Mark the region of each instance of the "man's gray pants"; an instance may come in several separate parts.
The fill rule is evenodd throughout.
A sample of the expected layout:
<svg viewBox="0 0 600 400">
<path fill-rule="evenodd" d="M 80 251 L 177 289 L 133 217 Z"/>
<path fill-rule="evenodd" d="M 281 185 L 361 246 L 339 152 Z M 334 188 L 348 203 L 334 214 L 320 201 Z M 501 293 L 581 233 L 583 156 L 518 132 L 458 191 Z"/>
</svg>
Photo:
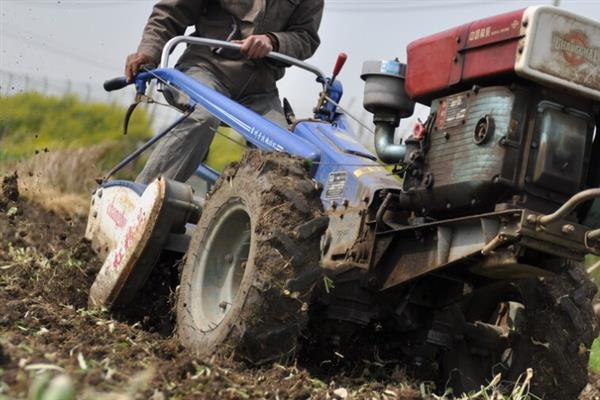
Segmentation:
<svg viewBox="0 0 600 400">
<path fill-rule="evenodd" d="M 219 120 L 199 105 L 195 111 L 185 120 L 158 142 L 157 146 L 150 156 L 143 170 L 136 178 L 136 182 L 147 184 L 160 176 L 182 182 L 186 181 L 193 175 L 197 168 L 205 159 L 216 130 L 220 124 Z M 272 92 L 249 95 L 235 100 L 236 101 L 281 126 L 288 127 L 278 95 L 276 90 Z M 226 96 L 230 97 L 230 93 L 219 80 L 211 73 L 204 69 L 191 67 L 183 72 Z M 176 92 L 164 93 L 171 104 L 186 104 L 186 96 Z"/>
</svg>

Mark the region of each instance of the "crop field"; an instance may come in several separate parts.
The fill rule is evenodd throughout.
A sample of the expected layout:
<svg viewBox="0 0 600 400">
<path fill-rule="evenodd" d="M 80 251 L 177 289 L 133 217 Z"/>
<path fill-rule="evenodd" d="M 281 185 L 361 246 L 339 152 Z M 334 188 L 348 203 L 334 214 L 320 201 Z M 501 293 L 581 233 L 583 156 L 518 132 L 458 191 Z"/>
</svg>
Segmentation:
<svg viewBox="0 0 600 400">
<path fill-rule="evenodd" d="M 504 399 L 520 400 L 540 398 L 530 391 L 530 383 L 536 379 L 536 371 L 528 371 L 501 394 L 497 388 L 504 387 L 500 375 L 476 392 L 466 394 L 455 393 L 428 380 L 414 378 L 410 370 L 396 360 L 384 360 L 374 354 L 333 369 L 325 367 L 304 353 L 290 362 L 251 366 L 232 357 L 196 357 L 181 346 L 173 336 L 174 322 L 173 308 L 178 276 L 170 270 L 157 269 L 134 301 L 134 310 L 90 310 L 87 306 L 89 289 L 101 264 L 83 236 L 87 217 L 88 193 L 105 170 L 148 136 L 149 126 L 142 113 L 134 122 L 134 128 L 125 140 L 120 135 L 120 117 L 124 110 L 85 109 L 73 98 L 67 103 L 34 95 L 26 95 L 13 104 L 2 103 L 16 99 L 0 99 L 0 328 L 0 399 L 59 400 L 86 399 L 302 399 L 429 399 L 433 400 Z M 240 138 L 230 131 L 223 131 L 218 136 L 208 162 L 218 170 L 241 156 Z M 579 400 L 600 399 L 600 343 L 598 339 L 591 350 L 588 385 Z M 71 126 L 40 120 L 26 112 L 32 107 L 45 108 L 46 113 L 60 114 L 60 108 L 68 110 L 64 118 L 83 122 Z M 125 177 L 133 177 L 143 160 L 124 173 Z M 59 129 L 66 131 L 59 141 L 53 133 Z M 86 117 L 74 118 L 72 112 Z M 24 102 L 32 106 L 19 108 Z M 98 113 L 106 117 L 94 119 Z"/>
</svg>

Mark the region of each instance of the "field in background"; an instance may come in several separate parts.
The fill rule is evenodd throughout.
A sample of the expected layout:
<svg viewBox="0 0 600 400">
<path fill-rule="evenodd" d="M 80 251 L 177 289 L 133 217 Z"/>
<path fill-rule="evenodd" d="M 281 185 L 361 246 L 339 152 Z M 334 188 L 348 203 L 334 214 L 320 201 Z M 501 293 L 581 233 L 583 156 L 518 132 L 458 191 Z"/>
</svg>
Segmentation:
<svg viewBox="0 0 600 400">
<path fill-rule="evenodd" d="M 102 103 L 88 103 L 71 94 L 64 97 L 47 96 L 34 92 L 0 97 L 0 175 L 17 171 L 20 177 L 19 181 L 24 195 L 46 208 L 61 212 L 83 214 L 87 212 L 89 192 L 96 186 L 95 179 L 100 178 L 114 165 L 155 133 L 145 109 L 138 109 L 131 119 L 127 136 L 123 135 L 123 119 L 126 111 L 125 107 Z M 209 165 L 219 171 L 242 156 L 245 143 L 242 137 L 230 129 L 219 128 L 208 156 Z M 119 174 L 119 178 L 134 179 L 146 160 L 144 156 Z"/>
<path fill-rule="evenodd" d="M 122 135 L 122 123 L 125 107 L 101 103 L 87 103 L 72 95 L 61 97 L 46 96 L 36 93 L 24 93 L 11 96 L 0 97 L 0 174 L 18 171 L 23 194 L 35 202 L 51 210 L 82 214 L 86 213 L 89 193 L 95 185 L 94 179 L 102 176 L 103 172 L 142 142 L 152 133 L 148 117 L 141 109 L 132 118 L 128 136 Z M 124 171 L 124 176 L 133 176 L 135 169 Z"/>
</svg>

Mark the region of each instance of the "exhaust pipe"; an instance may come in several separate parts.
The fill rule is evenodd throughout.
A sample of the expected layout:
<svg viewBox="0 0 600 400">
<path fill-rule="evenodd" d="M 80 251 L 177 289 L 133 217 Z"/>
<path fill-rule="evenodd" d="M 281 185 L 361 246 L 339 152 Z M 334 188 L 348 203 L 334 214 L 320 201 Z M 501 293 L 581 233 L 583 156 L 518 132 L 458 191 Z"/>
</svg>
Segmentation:
<svg viewBox="0 0 600 400">
<path fill-rule="evenodd" d="M 396 128 L 393 124 L 386 122 L 375 123 L 375 148 L 378 158 L 383 162 L 389 164 L 396 164 L 404 159 L 406 152 L 406 146 L 403 144 L 398 144 L 394 143 L 394 137 Z"/>
<path fill-rule="evenodd" d="M 396 164 L 402 161 L 406 154 L 406 146 L 402 144 L 395 144 L 394 139 L 395 130 L 399 125 L 400 119 L 409 117 L 413 114 L 415 104 L 406 93 L 404 86 L 406 71 L 406 64 L 400 63 L 397 59 L 388 61 L 365 61 L 361 77 L 365 82 L 365 86 L 363 104 L 365 109 L 374 115 L 373 121 L 375 125 L 375 148 L 377 156 L 383 163 Z"/>
</svg>

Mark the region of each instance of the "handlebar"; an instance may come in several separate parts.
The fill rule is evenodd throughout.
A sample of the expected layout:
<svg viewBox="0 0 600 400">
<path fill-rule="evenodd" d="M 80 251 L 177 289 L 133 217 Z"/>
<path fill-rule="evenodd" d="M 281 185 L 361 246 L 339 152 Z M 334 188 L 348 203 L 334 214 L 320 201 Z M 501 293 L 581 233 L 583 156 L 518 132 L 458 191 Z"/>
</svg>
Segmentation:
<svg viewBox="0 0 600 400">
<path fill-rule="evenodd" d="M 160 66 L 162 68 L 168 68 L 168 64 L 170 55 L 176 46 L 182 43 L 211 47 L 223 48 L 235 50 L 241 50 L 240 44 L 220 40 L 197 37 L 183 36 L 177 36 L 167 42 L 163 49 Z M 328 81 L 324 73 L 317 67 L 292 57 L 276 52 L 271 51 L 266 57 L 289 65 L 293 65 L 305 70 L 313 73 L 318 77 L 317 81 L 325 87 Z M 104 84 L 104 89 L 109 92 L 121 89 L 134 82 L 128 82 L 125 77 L 119 77 L 108 80 Z M 341 61 L 340 68 L 343 63 Z"/>
<path fill-rule="evenodd" d="M 105 81 L 103 85 L 105 91 L 109 92 L 119 90 L 129 85 L 132 82 L 128 82 L 127 78 L 125 77 L 118 77 Z"/>
<path fill-rule="evenodd" d="M 241 46 L 242 45 L 226 41 L 205 38 L 185 36 L 177 36 L 167 42 L 163 49 L 160 67 L 163 68 L 167 68 L 168 66 L 169 57 L 175 47 L 182 43 L 205 46 L 237 50 L 241 50 Z M 301 60 L 276 52 L 271 51 L 266 57 L 286 64 L 293 65 L 313 73 L 319 78 L 319 82 L 326 83 L 326 75 L 318 68 Z"/>
</svg>

